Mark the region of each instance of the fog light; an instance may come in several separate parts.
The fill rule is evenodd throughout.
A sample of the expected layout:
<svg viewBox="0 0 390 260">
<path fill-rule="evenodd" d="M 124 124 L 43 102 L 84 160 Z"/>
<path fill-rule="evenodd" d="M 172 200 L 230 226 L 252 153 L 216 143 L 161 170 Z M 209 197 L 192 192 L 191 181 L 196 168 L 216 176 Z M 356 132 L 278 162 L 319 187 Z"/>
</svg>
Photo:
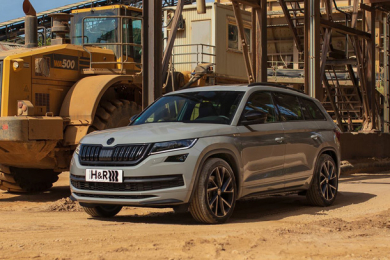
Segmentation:
<svg viewBox="0 0 390 260">
<path fill-rule="evenodd" d="M 170 156 L 164 161 L 167 162 L 185 162 L 185 161 L 188 156 L 188 154 L 183 154 L 179 155 Z"/>
</svg>

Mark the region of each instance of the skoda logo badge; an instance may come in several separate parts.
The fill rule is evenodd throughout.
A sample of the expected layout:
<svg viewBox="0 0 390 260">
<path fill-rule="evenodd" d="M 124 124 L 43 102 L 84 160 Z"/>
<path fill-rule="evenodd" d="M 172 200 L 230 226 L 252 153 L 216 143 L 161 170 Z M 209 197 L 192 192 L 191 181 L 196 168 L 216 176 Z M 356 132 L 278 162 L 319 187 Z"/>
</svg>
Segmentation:
<svg viewBox="0 0 390 260">
<path fill-rule="evenodd" d="M 112 145 L 110 144 L 114 143 L 115 139 L 113 138 L 111 138 L 107 140 L 107 145 Z"/>
</svg>

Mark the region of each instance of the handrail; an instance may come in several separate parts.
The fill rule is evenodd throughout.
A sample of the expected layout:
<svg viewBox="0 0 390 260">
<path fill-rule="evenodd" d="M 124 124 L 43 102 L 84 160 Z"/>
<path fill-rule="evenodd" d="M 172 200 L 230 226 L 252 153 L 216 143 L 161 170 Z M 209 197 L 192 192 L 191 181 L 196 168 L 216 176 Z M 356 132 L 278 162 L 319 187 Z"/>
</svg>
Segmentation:
<svg viewBox="0 0 390 260">
<path fill-rule="evenodd" d="M 216 65 L 215 61 L 216 53 L 216 46 L 207 44 L 181 44 L 179 45 L 174 45 L 172 53 L 172 66 L 178 65 L 191 64 L 195 64 L 197 65 L 205 62 L 204 56 L 211 57 L 211 64 Z M 196 45 L 196 51 L 191 51 L 189 53 L 187 49 L 183 52 L 175 53 L 175 49 L 177 50 L 178 48 L 185 47 L 195 47 Z M 189 61 L 180 62 L 176 62 L 175 59 L 176 56 L 187 56 L 189 57 Z M 196 55 L 196 61 L 193 61 L 190 57 L 194 55 Z M 205 52 L 204 48 L 210 48 L 210 52 Z"/>
</svg>

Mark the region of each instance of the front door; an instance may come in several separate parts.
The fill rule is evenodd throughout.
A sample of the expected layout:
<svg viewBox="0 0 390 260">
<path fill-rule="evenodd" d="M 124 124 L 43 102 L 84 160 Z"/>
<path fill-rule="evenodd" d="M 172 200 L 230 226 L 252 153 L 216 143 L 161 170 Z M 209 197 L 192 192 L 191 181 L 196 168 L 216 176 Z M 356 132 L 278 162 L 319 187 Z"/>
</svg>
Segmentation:
<svg viewBox="0 0 390 260">
<path fill-rule="evenodd" d="M 258 111 L 267 114 L 266 119 L 262 122 L 258 122 L 244 126 L 239 124 L 238 128 L 240 133 L 240 138 L 242 146 L 242 157 L 244 172 L 243 187 L 244 185 L 243 195 L 259 192 L 264 192 L 268 190 L 280 189 L 284 187 L 284 162 L 285 148 L 283 124 L 279 122 L 273 101 L 271 92 L 260 91 L 255 93 L 250 96 L 243 112 L 243 116 L 249 111 Z M 242 116 L 241 120 L 245 120 Z"/>
</svg>

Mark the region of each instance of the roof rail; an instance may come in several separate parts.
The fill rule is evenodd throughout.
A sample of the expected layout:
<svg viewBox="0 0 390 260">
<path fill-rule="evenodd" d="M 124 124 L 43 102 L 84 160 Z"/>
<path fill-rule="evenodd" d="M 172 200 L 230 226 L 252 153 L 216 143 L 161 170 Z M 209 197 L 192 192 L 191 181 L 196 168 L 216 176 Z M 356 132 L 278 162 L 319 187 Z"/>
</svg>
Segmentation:
<svg viewBox="0 0 390 260">
<path fill-rule="evenodd" d="M 256 83 L 252 83 L 248 85 L 248 87 L 259 86 L 269 86 L 281 88 L 295 91 L 300 93 L 304 93 L 303 91 L 288 87 L 285 85 L 280 84 L 276 83 L 260 82 L 254 82 Z"/>
</svg>

